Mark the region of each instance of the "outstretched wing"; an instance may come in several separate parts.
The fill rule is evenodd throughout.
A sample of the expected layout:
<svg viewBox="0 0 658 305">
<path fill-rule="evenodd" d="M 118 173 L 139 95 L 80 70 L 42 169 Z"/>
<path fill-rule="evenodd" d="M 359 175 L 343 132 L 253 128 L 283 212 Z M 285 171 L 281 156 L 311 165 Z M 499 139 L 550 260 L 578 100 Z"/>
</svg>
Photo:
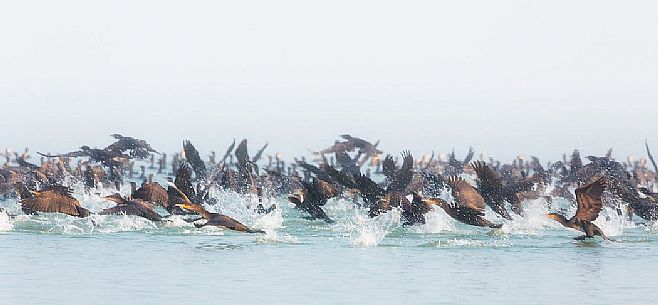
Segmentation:
<svg viewBox="0 0 658 305">
<path fill-rule="evenodd" d="M 39 152 L 36 153 L 39 154 L 39 155 L 50 158 L 62 157 L 66 157 L 71 158 L 87 156 L 86 152 L 82 150 L 77 150 L 79 151 L 68 152 L 70 153 L 58 154 L 53 155 L 51 154 L 46 154 Z"/>
<path fill-rule="evenodd" d="M 574 219 L 581 221 L 594 221 L 598 216 L 602 208 L 602 200 L 601 196 L 606 188 L 606 179 L 604 175 L 596 180 L 589 183 L 575 190 L 576 195 L 576 199 L 578 207 Z"/>
<path fill-rule="evenodd" d="M 221 161 L 224 162 L 229 156 L 232 152 L 235 147 L 236 141 L 235 143 L 235 139 L 234 139 L 231 145 L 228 147 L 226 152 L 224 156 L 223 156 Z"/>
<path fill-rule="evenodd" d="M 195 173 L 197 178 L 203 178 L 207 175 L 207 170 L 205 164 L 201 158 L 198 151 L 194 146 L 189 140 L 184 140 L 183 145 L 185 155 L 185 159 L 189 162 L 193 169 Z"/>
<path fill-rule="evenodd" d="M 255 163 L 260 160 L 264 151 L 268 146 L 268 143 L 266 143 L 262 148 L 258 150 L 254 157 L 252 158 L 252 162 Z"/>
<path fill-rule="evenodd" d="M 386 177 L 390 178 L 394 176 L 398 169 L 392 156 L 391 155 L 387 155 L 382 163 L 382 172 Z"/>
<path fill-rule="evenodd" d="M 135 199 L 139 199 L 155 203 L 164 206 L 168 203 L 168 196 L 167 192 L 161 185 L 156 182 L 150 182 L 144 184 L 130 196 Z"/>
<path fill-rule="evenodd" d="M 182 163 L 177 172 L 175 178 L 174 185 L 188 197 L 194 200 L 196 197 L 196 193 L 194 188 L 191 182 L 191 170 L 187 164 L 188 163 Z"/>
<path fill-rule="evenodd" d="M 402 166 L 391 180 L 391 182 L 386 190 L 389 192 L 400 192 L 404 191 L 407 186 L 411 181 L 413 176 L 413 158 L 409 151 L 402 152 L 403 162 Z"/>
<path fill-rule="evenodd" d="M 247 149 L 247 140 L 243 139 L 235 150 L 235 154 L 238 164 L 238 165 L 241 169 L 246 167 L 250 160 Z"/>
<path fill-rule="evenodd" d="M 21 200 L 22 209 L 27 215 L 36 212 L 43 212 L 62 213 L 79 217 L 85 217 L 89 215 L 89 211 L 81 207 L 79 201 L 72 197 L 62 194 L 61 194 L 54 190 L 47 190 L 41 192 L 34 196 L 26 199 Z"/>
<path fill-rule="evenodd" d="M 475 153 L 473 148 L 471 147 L 469 147 L 469 149 L 468 153 L 463 162 L 463 164 L 469 164 L 471 161 Z"/>
<path fill-rule="evenodd" d="M 463 206 L 467 207 L 474 210 L 481 211 L 485 209 L 485 203 L 483 197 L 478 193 L 476 189 L 466 182 L 463 178 L 456 176 L 452 176 L 447 179 L 447 183 L 452 190 L 452 194 L 455 199 L 457 204 Z"/>
</svg>

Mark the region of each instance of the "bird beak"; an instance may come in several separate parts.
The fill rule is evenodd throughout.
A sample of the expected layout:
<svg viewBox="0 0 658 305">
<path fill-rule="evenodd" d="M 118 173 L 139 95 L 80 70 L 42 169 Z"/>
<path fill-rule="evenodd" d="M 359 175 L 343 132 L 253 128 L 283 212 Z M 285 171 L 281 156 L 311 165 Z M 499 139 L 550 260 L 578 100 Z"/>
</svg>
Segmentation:
<svg viewBox="0 0 658 305">
<path fill-rule="evenodd" d="M 431 199 L 424 199 L 421 201 L 429 205 L 438 205 L 438 200 L 437 200 L 433 198 L 429 198 Z"/>
<path fill-rule="evenodd" d="M 175 204 L 176 207 L 180 207 L 181 208 L 186 209 L 190 206 L 188 204 L 184 204 L 184 203 L 182 204 Z"/>
</svg>

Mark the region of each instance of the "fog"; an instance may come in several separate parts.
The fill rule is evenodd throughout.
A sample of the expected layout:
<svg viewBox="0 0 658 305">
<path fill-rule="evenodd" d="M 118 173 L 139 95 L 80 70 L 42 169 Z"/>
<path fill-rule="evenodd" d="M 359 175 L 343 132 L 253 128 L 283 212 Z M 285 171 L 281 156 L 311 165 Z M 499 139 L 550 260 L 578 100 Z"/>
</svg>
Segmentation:
<svg viewBox="0 0 658 305">
<path fill-rule="evenodd" d="M 577 148 L 588 154 L 602 155 L 612 146 L 616 157 L 644 155 L 644 139 L 657 148 L 658 80 L 658 4 L 652 1 L 397 1 L 335 1 L 320 3 L 285 1 L 111 1 L 16 1 L 2 4 L 0 11 L 0 114 L 0 147 L 20 148 L 29 145 L 32 150 L 64 152 L 84 144 L 101 147 L 111 142 L 110 133 L 119 133 L 145 139 L 162 151 L 179 150 L 183 139 L 190 139 L 203 152 L 223 150 L 235 138 L 248 138 L 253 149 L 269 140 L 271 153 L 279 150 L 288 156 L 304 154 L 331 145 L 339 134 L 348 133 L 374 141 L 381 138 L 381 149 L 394 154 L 406 148 L 418 154 L 455 149 L 462 156 L 472 145 L 477 152 L 505 160 L 523 154 L 558 160 L 564 152 Z"/>
</svg>

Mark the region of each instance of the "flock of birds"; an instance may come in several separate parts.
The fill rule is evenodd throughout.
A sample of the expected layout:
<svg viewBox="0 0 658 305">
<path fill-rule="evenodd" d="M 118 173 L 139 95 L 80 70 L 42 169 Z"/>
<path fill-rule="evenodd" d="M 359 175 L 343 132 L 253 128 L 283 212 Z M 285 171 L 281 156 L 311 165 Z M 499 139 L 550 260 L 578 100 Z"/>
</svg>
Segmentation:
<svg viewBox="0 0 658 305">
<path fill-rule="evenodd" d="M 267 143 L 250 158 L 246 140 L 231 144 L 220 160 L 213 151 L 205 162 L 190 141 L 183 141 L 183 151 L 170 157 L 156 151 L 144 140 L 113 134 L 115 142 L 102 149 L 83 146 L 78 150 L 61 154 L 42 154 L 40 165 L 28 162 L 31 157 L 27 149 L 22 153 L 5 151 L 6 162 L 0 169 L 0 199 L 17 197 L 25 214 L 61 213 L 76 217 L 87 217 L 92 213 L 75 198 L 70 187 L 71 180 L 84 183 L 86 192 L 96 192 L 99 188 L 114 189 L 113 194 L 103 198 L 117 204 L 98 213 L 105 215 L 133 215 L 160 222 L 172 215 L 183 215 L 197 227 L 214 226 L 249 233 L 265 233 L 247 226 L 228 215 L 209 212 L 206 207 L 219 204 L 209 191 L 213 187 L 248 196 L 257 196 L 259 203 L 253 211 L 262 215 L 277 210 L 277 205 L 263 206 L 263 198 L 284 196 L 310 220 L 333 221 L 323 208 L 329 199 L 339 197 L 352 202 L 355 208 L 365 209 L 370 217 L 377 217 L 394 209 L 400 209 L 404 225 L 424 224 L 426 213 L 438 207 L 457 221 L 474 226 L 499 228 L 503 225 L 485 218 L 486 206 L 500 218 L 511 220 L 513 214 L 524 217 L 524 203 L 543 198 L 550 206 L 555 198 L 561 198 L 576 206 L 576 214 L 569 218 L 562 213 L 551 213 L 546 216 L 565 226 L 585 233 L 579 239 L 607 236 L 594 223 L 603 207 L 608 206 L 620 214 L 625 209 L 630 219 L 635 215 L 648 221 L 658 220 L 658 195 L 655 191 L 658 169 L 647 144 L 646 151 L 654 170 L 650 170 L 647 159 L 615 161 L 609 152 L 603 157 L 588 156 L 589 163 L 584 164 L 577 150 L 560 161 L 543 164 L 535 157 L 525 159 L 520 157 L 507 164 L 492 159 L 473 161 L 474 152 L 471 148 L 464 160 L 457 160 L 454 151 L 446 157 L 425 156 L 417 160 L 406 150 L 400 157 L 385 156 L 375 143 L 345 134 L 330 147 L 314 153 L 318 159 L 308 163 L 304 157 L 287 164 L 280 154 L 264 157 Z M 146 168 L 168 177 L 166 186 L 152 180 L 153 174 L 146 175 Z M 127 179 L 132 187 L 130 196 L 124 197 L 117 192 Z M 383 182 L 374 182 L 374 175 L 383 176 Z"/>
</svg>

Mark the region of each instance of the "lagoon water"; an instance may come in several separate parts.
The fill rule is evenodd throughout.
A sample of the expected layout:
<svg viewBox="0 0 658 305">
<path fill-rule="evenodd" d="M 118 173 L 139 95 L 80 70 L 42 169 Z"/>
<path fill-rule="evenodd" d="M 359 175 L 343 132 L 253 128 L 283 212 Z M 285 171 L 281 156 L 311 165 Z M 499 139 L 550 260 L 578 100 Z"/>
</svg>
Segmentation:
<svg viewBox="0 0 658 305">
<path fill-rule="evenodd" d="M 326 212 L 337 221 L 333 224 L 307 220 L 283 198 L 269 198 L 280 207 L 273 214 L 261 215 L 251 212 L 256 199 L 215 191 L 220 204 L 208 208 L 220 211 L 248 224 L 267 231 L 266 235 L 237 233 L 216 228 L 197 228 L 177 216 L 159 224 L 131 216 L 92 216 L 85 219 L 49 214 L 11 218 L 0 213 L 0 304 L 508 304 L 654 304 L 658 298 L 658 225 L 633 223 L 606 208 L 596 222 L 614 241 L 593 240 L 575 241 L 579 233 L 562 227 L 545 217 L 549 204 L 540 200 L 526 203 L 527 215 L 508 222 L 486 213 L 490 220 L 504 223 L 503 228 L 494 230 L 472 227 L 457 223 L 440 210 L 430 212 L 426 226 L 402 227 L 398 210 L 373 219 L 346 200 L 330 200 Z M 97 194 L 84 194 L 78 186 L 74 195 L 90 210 L 97 211 L 112 205 Z M 0 202 L 10 213 L 21 214 L 17 199 L 8 199 Z"/>
</svg>

